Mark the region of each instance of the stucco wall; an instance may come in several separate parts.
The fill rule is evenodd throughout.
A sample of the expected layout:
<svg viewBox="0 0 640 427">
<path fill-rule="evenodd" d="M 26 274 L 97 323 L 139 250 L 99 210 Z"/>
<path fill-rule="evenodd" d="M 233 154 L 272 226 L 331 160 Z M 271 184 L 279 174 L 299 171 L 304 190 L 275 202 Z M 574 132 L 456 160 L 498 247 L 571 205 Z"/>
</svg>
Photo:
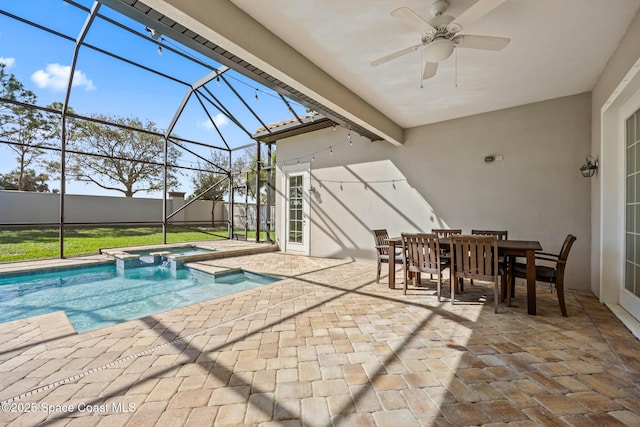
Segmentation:
<svg viewBox="0 0 640 427">
<path fill-rule="evenodd" d="M 346 143 L 346 130 L 324 130 L 278 142 L 278 162 L 280 166 L 317 151 L 311 166 L 311 184 L 315 190 L 311 196 L 311 255 L 374 261 L 373 240 L 370 229 L 386 227 L 393 236 L 405 231 L 426 231 L 441 227 L 461 228 L 467 233 L 473 228 L 508 229 L 510 239 L 539 239 L 544 249 L 557 253 L 568 232 L 578 237 L 571 254 L 566 279 L 568 288 L 590 288 L 590 182 L 577 171 L 590 149 L 590 93 L 581 94 L 406 130 L 404 147 L 395 147 L 385 141 L 371 142 L 363 138 L 353 137 L 353 147 Z M 489 155 L 502 155 L 505 160 L 486 163 L 483 159 Z M 332 146 L 333 155 L 322 149 Z"/>
</svg>

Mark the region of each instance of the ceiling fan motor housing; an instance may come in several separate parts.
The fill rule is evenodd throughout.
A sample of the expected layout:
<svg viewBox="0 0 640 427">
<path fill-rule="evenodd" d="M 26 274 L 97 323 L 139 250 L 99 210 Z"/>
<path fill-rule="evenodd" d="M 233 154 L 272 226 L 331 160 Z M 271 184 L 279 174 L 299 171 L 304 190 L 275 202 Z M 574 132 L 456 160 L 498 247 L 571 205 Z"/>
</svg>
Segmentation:
<svg viewBox="0 0 640 427">
<path fill-rule="evenodd" d="M 461 29 L 455 24 L 451 24 L 455 18 L 449 15 L 439 15 L 429 21 L 429 25 L 433 28 L 425 33 L 425 35 L 430 35 L 432 40 L 442 37 L 453 38 L 454 34 Z"/>
<path fill-rule="evenodd" d="M 438 16 L 443 14 L 448 8 L 449 4 L 447 0 L 434 0 L 431 5 L 429 9 L 430 13 L 434 16 Z"/>
</svg>

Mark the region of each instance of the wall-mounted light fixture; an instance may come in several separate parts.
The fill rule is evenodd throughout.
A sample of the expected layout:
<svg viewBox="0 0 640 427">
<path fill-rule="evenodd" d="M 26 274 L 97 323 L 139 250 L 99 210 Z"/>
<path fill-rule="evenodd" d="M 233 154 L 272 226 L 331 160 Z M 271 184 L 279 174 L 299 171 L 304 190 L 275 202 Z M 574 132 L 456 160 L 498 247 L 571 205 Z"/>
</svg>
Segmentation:
<svg viewBox="0 0 640 427">
<path fill-rule="evenodd" d="M 598 169 L 599 165 L 599 161 L 592 156 L 588 155 L 585 160 L 583 164 L 579 169 L 583 176 L 584 177 L 592 177 Z"/>
<path fill-rule="evenodd" d="M 484 157 L 484 161 L 487 163 L 489 163 L 495 161 L 501 161 L 503 160 L 503 156 L 501 155 L 489 155 Z"/>
</svg>

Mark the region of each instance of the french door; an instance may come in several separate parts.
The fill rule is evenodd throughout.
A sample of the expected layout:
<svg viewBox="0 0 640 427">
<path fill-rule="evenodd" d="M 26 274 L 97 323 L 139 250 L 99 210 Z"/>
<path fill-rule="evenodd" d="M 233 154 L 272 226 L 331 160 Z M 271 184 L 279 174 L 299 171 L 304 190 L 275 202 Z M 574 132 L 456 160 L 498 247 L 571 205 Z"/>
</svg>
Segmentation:
<svg viewBox="0 0 640 427">
<path fill-rule="evenodd" d="M 285 252 L 309 255 L 310 248 L 309 243 L 309 236 L 310 222 L 309 218 L 310 208 L 309 203 L 310 173 L 310 166 L 308 163 L 283 168 L 284 176 L 283 188 L 285 191 L 284 216 L 284 234 Z"/>
<path fill-rule="evenodd" d="M 624 281 L 621 287 L 619 297 L 620 305 L 634 317 L 640 321 L 640 107 L 625 118 L 625 183 L 625 258 Z"/>
</svg>

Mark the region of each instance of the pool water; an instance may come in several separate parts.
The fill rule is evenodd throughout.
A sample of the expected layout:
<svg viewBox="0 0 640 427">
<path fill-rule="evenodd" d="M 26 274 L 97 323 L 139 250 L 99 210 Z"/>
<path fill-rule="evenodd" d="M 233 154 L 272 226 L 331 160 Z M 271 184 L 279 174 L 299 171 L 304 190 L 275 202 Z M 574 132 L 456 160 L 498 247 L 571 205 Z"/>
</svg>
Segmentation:
<svg viewBox="0 0 640 427">
<path fill-rule="evenodd" d="M 92 267 L 0 278 L 0 323 L 58 311 L 64 311 L 74 327 L 80 333 L 138 318 L 253 288 L 279 280 L 273 277 L 241 271 L 236 271 L 216 276 L 187 268 L 172 271 L 162 266 L 152 266 L 118 271 L 114 264 Z"/>
</svg>

